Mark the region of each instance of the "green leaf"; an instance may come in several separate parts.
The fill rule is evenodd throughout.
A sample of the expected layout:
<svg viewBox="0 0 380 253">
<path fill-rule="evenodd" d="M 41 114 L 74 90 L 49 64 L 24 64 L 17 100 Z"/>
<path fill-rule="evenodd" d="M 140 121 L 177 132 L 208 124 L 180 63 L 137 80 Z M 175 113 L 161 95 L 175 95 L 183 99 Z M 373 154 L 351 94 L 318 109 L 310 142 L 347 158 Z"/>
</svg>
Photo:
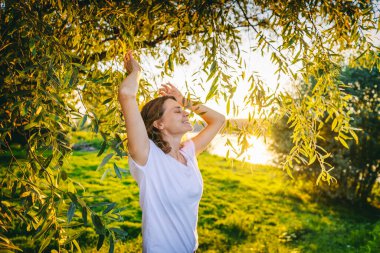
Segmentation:
<svg viewBox="0 0 380 253">
<path fill-rule="evenodd" d="M 20 196 L 20 198 L 24 198 L 30 195 L 32 193 L 29 191 L 25 191 L 27 192 L 23 192 Z"/>
<path fill-rule="evenodd" d="M 334 118 L 333 122 L 331 126 L 331 130 L 334 131 L 336 127 L 338 122 L 337 118 Z"/>
<path fill-rule="evenodd" d="M 120 212 L 128 209 L 128 207 L 122 207 L 120 208 L 114 209 L 112 212 L 113 214 L 117 213 L 121 213 Z"/>
<path fill-rule="evenodd" d="M 58 6 L 61 11 L 62 9 L 62 4 L 61 0 L 58 0 Z"/>
<path fill-rule="evenodd" d="M 349 149 L 349 147 L 345 140 L 342 138 L 338 137 L 338 139 L 345 148 Z"/>
<path fill-rule="evenodd" d="M 310 165 L 314 163 L 317 157 L 317 154 L 313 155 L 315 156 L 310 157 L 310 159 L 308 165 Z"/>
<path fill-rule="evenodd" d="M 171 72 L 172 71 L 174 70 L 173 58 L 173 54 L 170 54 L 169 57 L 168 62 L 168 66 Z"/>
<path fill-rule="evenodd" d="M 212 79 L 212 78 L 216 72 L 217 68 L 218 70 L 217 65 L 217 61 L 213 61 L 213 62 L 210 68 L 210 74 L 209 74 L 207 79 L 206 82 L 207 82 Z"/>
<path fill-rule="evenodd" d="M 82 120 L 80 125 L 80 129 L 83 129 L 83 127 L 85 124 L 87 120 L 88 116 L 89 115 L 85 114 Z"/>
<path fill-rule="evenodd" d="M 109 204 L 107 208 L 103 211 L 103 215 L 104 215 L 111 211 L 116 205 L 116 203 L 112 203 L 110 204 Z"/>
<path fill-rule="evenodd" d="M 103 181 L 106 177 L 110 170 L 111 169 L 107 169 L 107 171 L 106 169 L 102 176 L 100 180 Z"/>
<path fill-rule="evenodd" d="M 210 100 L 214 95 L 216 91 L 216 90 L 218 87 L 219 86 L 215 85 L 211 87 L 206 97 L 206 101 Z"/>
<path fill-rule="evenodd" d="M 41 245 L 39 249 L 38 253 L 42 253 L 47 246 L 49 245 L 52 238 L 55 233 L 55 231 L 52 231 L 49 235 L 49 236 L 44 239 L 41 243 Z"/>
<path fill-rule="evenodd" d="M 91 208 L 94 207 L 107 206 L 112 203 L 110 202 L 101 202 L 99 203 L 98 203 L 90 205 Z"/>
<path fill-rule="evenodd" d="M 103 244 L 104 243 L 105 235 L 101 234 L 100 234 L 98 239 L 97 246 L 97 250 L 99 251 Z"/>
<path fill-rule="evenodd" d="M 127 232 L 121 229 L 117 228 L 110 228 L 110 230 L 115 232 L 117 234 L 122 236 L 126 236 L 129 234 Z"/>
<path fill-rule="evenodd" d="M 117 163 L 112 164 L 114 165 L 114 170 L 118 178 L 121 179 L 122 177 L 119 167 L 115 164 Z"/>
<path fill-rule="evenodd" d="M 100 234 L 104 234 L 105 230 L 105 228 L 102 222 L 100 217 L 96 214 L 92 213 L 91 216 L 92 222 L 94 226 L 97 233 Z"/>
<path fill-rule="evenodd" d="M 74 68 L 70 79 L 69 82 L 69 86 L 70 88 L 74 86 L 72 85 L 75 84 L 76 80 L 77 82 L 78 70 L 75 68 Z"/>
<path fill-rule="evenodd" d="M 94 132 L 97 133 L 98 133 L 99 129 L 99 126 L 98 121 L 99 120 L 95 119 L 91 122 L 93 122 Z"/>
<path fill-rule="evenodd" d="M 109 253 L 113 253 L 114 251 L 114 240 L 112 236 L 110 236 L 109 245 L 110 243 Z"/>
<path fill-rule="evenodd" d="M 79 253 L 82 253 L 81 249 L 77 241 L 75 240 L 73 240 L 73 243 L 77 249 Z"/>
<path fill-rule="evenodd" d="M 87 209 L 88 208 L 84 207 L 82 209 L 82 217 L 84 225 L 87 226 Z"/>
<path fill-rule="evenodd" d="M 104 105 L 108 103 L 114 99 L 112 98 L 113 97 L 109 98 L 103 101 L 102 104 Z"/>
<path fill-rule="evenodd" d="M 73 217 L 75 212 L 76 206 L 73 201 L 72 203 L 71 201 L 70 206 L 67 213 L 67 223 L 69 224 L 71 221 Z"/>
<path fill-rule="evenodd" d="M 67 186 L 68 192 L 72 193 L 76 193 L 76 189 L 72 181 L 69 181 L 67 184 Z"/>
<path fill-rule="evenodd" d="M 79 68 L 84 71 L 88 70 L 87 69 L 85 66 L 78 63 L 72 63 L 73 65 Z"/>
<path fill-rule="evenodd" d="M 47 219 L 49 220 L 46 220 L 37 228 L 38 232 L 34 237 L 34 238 L 32 239 L 37 240 L 49 230 L 52 225 L 54 221 L 51 219 Z"/>
<path fill-rule="evenodd" d="M 61 177 L 63 181 L 66 181 L 67 177 L 68 179 L 67 173 L 63 170 L 61 170 Z"/>
<path fill-rule="evenodd" d="M 49 155 L 48 157 L 44 162 L 43 167 L 47 168 L 50 164 L 53 158 L 53 155 Z"/>
<path fill-rule="evenodd" d="M 111 154 L 106 155 L 103 159 L 101 163 L 98 167 L 97 170 L 101 169 L 109 160 L 113 157 L 114 153 L 109 153 Z"/>
<path fill-rule="evenodd" d="M 105 150 L 107 145 L 107 141 L 103 141 L 103 142 L 99 151 L 97 155 L 99 157 Z"/>
<path fill-rule="evenodd" d="M 351 135 L 354 139 L 356 144 L 360 144 L 359 143 L 358 137 L 354 131 L 350 129 L 351 130 L 349 130 Z"/>
<path fill-rule="evenodd" d="M 28 130 L 37 126 L 38 126 L 38 124 L 34 122 L 30 123 L 26 125 L 25 124 L 24 130 Z"/>
</svg>

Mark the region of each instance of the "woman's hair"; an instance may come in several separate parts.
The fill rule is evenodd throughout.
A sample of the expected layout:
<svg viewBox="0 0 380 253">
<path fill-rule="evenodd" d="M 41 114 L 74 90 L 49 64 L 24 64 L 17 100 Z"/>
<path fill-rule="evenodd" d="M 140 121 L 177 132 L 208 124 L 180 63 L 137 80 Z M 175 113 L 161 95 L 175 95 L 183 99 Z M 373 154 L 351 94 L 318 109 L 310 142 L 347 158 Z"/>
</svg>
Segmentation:
<svg viewBox="0 0 380 253">
<path fill-rule="evenodd" d="M 171 150 L 169 143 L 164 140 L 160 131 L 152 124 L 157 120 L 161 118 L 164 112 L 164 104 L 166 100 L 171 99 L 176 101 L 175 97 L 171 96 L 164 96 L 153 99 L 144 105 L 141 111 L 141 115 L 145 125 L 147 132 L 149 138 L 166 154 L 170 152 Z"/>
</svg>

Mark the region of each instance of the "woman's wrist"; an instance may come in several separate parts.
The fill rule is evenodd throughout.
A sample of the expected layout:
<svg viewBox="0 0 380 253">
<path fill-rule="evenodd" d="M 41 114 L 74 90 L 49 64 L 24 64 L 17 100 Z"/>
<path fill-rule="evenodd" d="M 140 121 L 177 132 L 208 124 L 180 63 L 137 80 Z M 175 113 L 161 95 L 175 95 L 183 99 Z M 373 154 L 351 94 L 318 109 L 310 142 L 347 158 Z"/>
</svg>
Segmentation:
<svg viewBox="0 0 380 253">
<path fill-rule="evenodd" d="M 136 99 L 137 95 L 133 92 L 127 92 L 119 90 L 118 97 L 119 100 L 132 99 Z"/>
</svg>

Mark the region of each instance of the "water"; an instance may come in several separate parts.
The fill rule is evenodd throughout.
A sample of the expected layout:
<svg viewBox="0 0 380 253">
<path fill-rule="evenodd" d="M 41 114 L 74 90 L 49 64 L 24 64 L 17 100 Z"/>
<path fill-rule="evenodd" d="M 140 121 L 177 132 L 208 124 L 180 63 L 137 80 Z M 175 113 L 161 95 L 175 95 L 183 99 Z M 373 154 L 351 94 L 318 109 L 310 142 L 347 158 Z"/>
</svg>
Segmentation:
<svg viewBox="0 0 380 253">
<path fill-rule="evenodd" d="M 240 146 L 238 145 L 237 136 L 233 135 L 224 135 L 218 134 L 209 145 L 207 151 L 213 154 L 224 157 L 227 155 L 229 149 L 229 157 L 248 162 L 256 164 L 273 165 L 272 158 L 273 160 L 273 153 L 269 149 L 268 144 L 264 143 L 263 138 L 258 138 L 251 136 L 248 140 L 250 146 L 242 155 L 238 157 L 234 150 L 226 144 L 228 138 L 232 144 L 236 150 L 236 151 L 240 152 Z M 191 133 L 188 137 L 196 135 L 196 133 Z"/>
</svg>

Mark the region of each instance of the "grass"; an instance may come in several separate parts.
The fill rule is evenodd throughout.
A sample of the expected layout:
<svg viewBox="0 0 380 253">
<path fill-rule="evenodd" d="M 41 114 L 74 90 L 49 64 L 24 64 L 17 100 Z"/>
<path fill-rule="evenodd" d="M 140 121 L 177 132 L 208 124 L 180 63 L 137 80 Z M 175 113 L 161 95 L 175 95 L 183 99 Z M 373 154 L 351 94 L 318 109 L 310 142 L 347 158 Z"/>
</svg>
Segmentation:
<svg viewBox="0 0 380 253">
<path fill-rule="evenodd" d="M 299 190 L 299 185 L 303 182 L 293 182 L 280 170 L 274 167 L 246 164 L 236 161 L 231 162 L 223 158 L 204 153 L 198 158 L 204 181 L 204 190 L 199 210 L 198 232 L 199 236 L 199 248 L 197 252 L 347 252 L 380 252 L 380 210 L 373 210 L 359 209 L 348 206 L 318 202 L 309 194 Z M 116 202 L 118 207 L 124 206 L 128 208 L 120 213 L 124 221 L 115 221 L 112 225 L 127 231 L 129 235 L 127 242 L 118 242 L 115 248 L 115 252 L 141 252 L 141 213 L 138 202 L 138 186 L 130 175 L 123 176 L 121 180 L 117 178 L 112 169 L 104 180 L 100 180 L 104 171 L 113 168 L 112 162 L 116 162 L 119 167 L 127 168 L 127 160 L 112 160 L 98 172 L 96 169 L 102 158 L 97 157 L 95 152 L 74 152 L 67 164 L 66 169 L 71 179 L 80 183 L 86 190 L 85 196 L 94 196 L 85 200 L 92 203 L 105 201 Z M 96 252 L 96 243 L 97 239 L 94 233 L 88 232 L 79 238 L 86 252 Z M 108 252 L 108 247 L 104 245 L 100 252 Z M 74 184 L 78 190 L 83 192 L 79 186 Z M 79 212 L 75 215 L 80 216 Z"/>
<path fill-rule="evenodd" d="M 300 189 L 313 189 L 303 186 L 314 182 L 291 181 L 282 170 L 274 167 L 248 164 L 204 153 L 197 157 L 204 181 L 204 190 L 199 210 L 198 230 L 199 238 L 199 252 L 287 252 L 291 253 L 302 252 L 356 252 L 380 252 L 380 209 L 359 208 L 336 203 L 329 203 L 316 198 L 315 193 Z M 79 143 L 97 148 L 93 152 L 76 151 L 66 160 L 64 169 L 70 177 L 62 185 L 68 188 L 75 187 L 87 203 L 112 202 L 118 203 L 116 208 L 126 207 L 120 213 L 122 220 L 113 221 L 109 226 L 120 228 L 129 234 L 126 242 L 117 242 L 114 252 L 141 252 L 141 212 L 138 201 L 139 192 L 136 183 L 130 175 L 124 173 L 122 179 L 118 179 L 113 169 L 113 163 L 124 169 L 128 168 L 127 159 L 120 160 L 114 157 L 102 169 L 96 170 L 107 152 L 100 157 L 96 157 L 102 141 L 100 136 L 91 136 L 87 133 L 77 133 L 71 137 L 71 143 Z M 96 252 L 97 237 L 92 228 L 85 227 L 84 232 L 78 239 L 84 252 Z M 21 237 L 14 243 L 23 244 L 27 248 L 33 248 L 33 242 L 25 237 Z M 77 209 L 73 223 L 81 221 L 81 212 Z M 16 157 L 25 157 L 25 153 L 21 148 L 15 151 Z M 3 164 L 10 159 L 9 155 L 3 155 L 0 160 Z M 108 245 L 104 245 L 99 252 L 108 252 Z M 105 171 L 109 171 L 104 180 L 100 180 Z M 96 207 L 99 214 L 106 208 Z M 63 211 L 63 215 L 67 213 L 68 205 Z"/>
</svg>

